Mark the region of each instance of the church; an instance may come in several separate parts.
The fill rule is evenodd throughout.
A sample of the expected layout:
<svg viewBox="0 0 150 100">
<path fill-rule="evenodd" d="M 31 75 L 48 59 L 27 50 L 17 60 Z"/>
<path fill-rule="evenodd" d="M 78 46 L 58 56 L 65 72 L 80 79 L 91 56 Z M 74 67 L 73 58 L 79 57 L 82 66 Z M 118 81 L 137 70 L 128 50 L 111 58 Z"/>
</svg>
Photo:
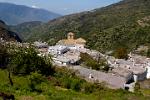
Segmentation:
<svg viewBox="0 0 150 100">
<path fill-rule="evenodd" d="M 74 37 L 75 37 L 74 33 L 70 32 L 69 32 L 67 36 L 67 39 L 65 39 L 58 41 L 57 45 L 63 45 L 69 47 L 71 49 L 77 49 L 75 50 L 83 49 L 86 43 L 86 40 L 82 39 L 84 38 L 79 38 L 75 39 Z"/>
</svg>

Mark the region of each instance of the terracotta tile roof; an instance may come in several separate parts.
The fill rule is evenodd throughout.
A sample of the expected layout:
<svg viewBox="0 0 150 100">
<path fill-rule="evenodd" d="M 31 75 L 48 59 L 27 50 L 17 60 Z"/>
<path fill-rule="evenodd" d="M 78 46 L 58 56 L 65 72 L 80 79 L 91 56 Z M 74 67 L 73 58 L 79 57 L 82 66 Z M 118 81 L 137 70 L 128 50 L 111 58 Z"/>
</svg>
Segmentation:
<svg viewBox="0 0 150 100">
<path fill-rule="evenodd" d="M 68 34 L 68 39 L 64 39 L 59 41 L 57 44 L 64 45 L 72 45 L 81 44 L 85 44 L 86 42 L 87 41 L 82 38 L 74 39 L 74 35 L 75 34 L 71 32 L 69 33 Z M 73 37 L 69 37 L 72 36 L 73 36 Z"/>
<path fill-rule="evenodd" d="M 78 38 L 77 40 L 76 38 L 76 43 L 87 43 L 85 42 L 87 41 L 82 38 Z"/>
</svg>

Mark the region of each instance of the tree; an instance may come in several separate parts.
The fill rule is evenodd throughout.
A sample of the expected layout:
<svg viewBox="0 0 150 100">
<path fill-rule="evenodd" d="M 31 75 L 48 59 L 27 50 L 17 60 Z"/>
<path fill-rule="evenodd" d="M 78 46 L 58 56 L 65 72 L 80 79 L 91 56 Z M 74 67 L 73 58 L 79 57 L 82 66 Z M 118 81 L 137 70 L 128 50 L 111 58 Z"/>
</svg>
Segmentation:
<svg viewBox="0 0 150 100">
<path fill-rule="evenodd" d="M 34 48 L 23 48 L 19 49 L 16 49 L 11 59 L 11 61 L 9 65 L 9 69 L 10 69 L 12 73 L 17 74 L 26 75 L 31 73 L 32 72 L 38 71 L 40 73 L 44 75 L 50 75 L 53 71 L 51 61 L 47 58 L 42 57 L 38 56 L 36 50 L 35 52 Z"/>
<path fill-rule="evenodd" d="M 8 48 L 3 45 L 0 43 L 0 49 L 1 47 L 0 52 L 0 68 L 8 68 L 5 66 L 7 66 L 10 56 L 7 50 Z M 12 80 L 10 71 L 8 71 L 9 75 L 8 73 L 8 78 L 11 86 L 13 86 L 13 81 Z"/>
<path fill-rule="evenodd" d="M 7 53 L 7 48 L 3 45 L 0 43 L 0 68 L 3 67 L 4 68 L 8 62 L 9 56 L 8 51 Z"/>
<path fill-rule="evenodd" d="M 150 57 L 150 49 L 148 49 L 147 53 L 147 57 Z"/>
</svg>

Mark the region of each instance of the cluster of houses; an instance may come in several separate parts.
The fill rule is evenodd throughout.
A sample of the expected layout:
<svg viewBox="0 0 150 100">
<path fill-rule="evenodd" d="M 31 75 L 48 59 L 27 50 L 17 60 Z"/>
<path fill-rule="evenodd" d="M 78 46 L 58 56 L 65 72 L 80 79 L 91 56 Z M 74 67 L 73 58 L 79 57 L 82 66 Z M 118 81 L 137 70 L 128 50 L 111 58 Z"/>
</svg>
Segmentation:
<svg viewBox="0 0 150 100">
<path fill-rule="evenodd" d="M 85 48 L 86 41 L 85 40 L 81 38 L 75 39 L 74 33 L 70 32 L 67 36 L 67 39 L 60 40 L 55 46 L 48 46 L 48 44 L 44 43 L 35 42 L 34 45 L 36 45 L 40 51 L 41 53 L 45 52 L 52 55 L 52 58 L 54 62 L 54 64 L 62 66 L 75 65 L 79 65 L 80 61 L 80 52 L 87 53 L 93 57 L 93 58 L 104 57 L 109 65 L 111 70 L 110 69 L 109 73 L 102 73 L 105 74 L 105 77 L 110 76 L 112 77 L 112 84 L 114 83 L 113 80 L 124 80 L 122 81 L 117 83 L 120 87 L 121 88 L 129 88 L 127 89 L 133 88 L 136 82 L 139 81 L 145 80 L 150 78 L 150 59 L 145 57 L 134 54 L 129 53 L 129 58 L 128 60 L 120 59 L 115 59 L 114 57 L 105 55 L 99 52 L 94 50 L 90 50 Z M 111 84 L 111 81 L 105 78 L 102 80 L 105 81 Z M 98 78 L 96 79 L 100 79 L 102 78 Z M 91 73 L 90 76 L 92 76 Z"/>
<path fill-rule="evenodd" d="M 111 68 L 112 69 L 111 72 L 112 73 L 116 75 L 118 75 L 125 78 L 126 82 L 125 80 L 125 85 L 124 87 L 128 89 L 132 88 L 132 90 L 136 82 L 145 80 L 146 79 L 150 79 L 150 58 L 146 58 L 146 57 L 130 53 L 128 56 L 129 56 L 128 60 L 120 59 L 115 59 L 114 57 L 110 56 L 106 56 L 107 61 Z"/>
</svg>

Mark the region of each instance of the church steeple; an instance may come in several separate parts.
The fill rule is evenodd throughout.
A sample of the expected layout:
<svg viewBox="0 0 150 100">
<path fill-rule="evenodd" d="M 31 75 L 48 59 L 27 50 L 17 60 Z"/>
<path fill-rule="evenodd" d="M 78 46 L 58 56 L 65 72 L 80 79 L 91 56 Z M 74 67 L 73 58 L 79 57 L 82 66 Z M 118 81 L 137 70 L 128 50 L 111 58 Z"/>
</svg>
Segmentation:
<svg viewBox="0 0 150 100">
<path fill-rule="evenodd" d="M 74 33 L 70 32 L 69 32 L 67 37 L 69 41 L 69 39 L 74 39 Z"/>
</svg>

